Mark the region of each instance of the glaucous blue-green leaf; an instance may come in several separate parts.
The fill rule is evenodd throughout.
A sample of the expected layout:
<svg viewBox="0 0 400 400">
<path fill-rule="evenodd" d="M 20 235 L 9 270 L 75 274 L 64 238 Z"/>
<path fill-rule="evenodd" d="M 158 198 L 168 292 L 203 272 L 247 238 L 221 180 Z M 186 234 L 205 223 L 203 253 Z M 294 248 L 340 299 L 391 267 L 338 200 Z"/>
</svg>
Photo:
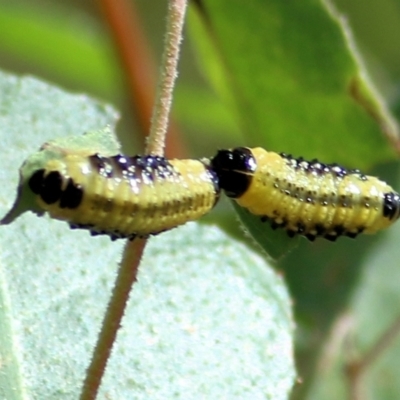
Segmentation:
<svg viewBox="0 0 400 400">
<path fill-rule="evenodd" d="M 292 341 L 293 327 L 289 297 L 282 278 L 273 271 L 264 260 L 214 227 L 190 224 L 150 239 L 121 329 L 100 390 L 99 398 L 171 399 L 232 398 L 287 399 L 295 378 Z M 0 397 L 8 400 L 23 399 L 77 399 L 81 387 L 115 278 L 124 241 L 112 242 L 106 237 L 92 238 L 88 232 L 71 231 L 65 223 L 25 213 L 10 225 L 0 227 Z M 0 78 L 0 135 L 6 150 L 1 160 L 0 177 L 2 188 L 0 195 L 0 214 L 4 215 L 11 205 L 18 181 L 18 169 L 24 159 L 42 144 L 54 139 L 115 124 L 117 114 L 111 108 L 82 96 L 71 95 L 31 78 L 20 78 L 1 73 Z"/>
</svg>

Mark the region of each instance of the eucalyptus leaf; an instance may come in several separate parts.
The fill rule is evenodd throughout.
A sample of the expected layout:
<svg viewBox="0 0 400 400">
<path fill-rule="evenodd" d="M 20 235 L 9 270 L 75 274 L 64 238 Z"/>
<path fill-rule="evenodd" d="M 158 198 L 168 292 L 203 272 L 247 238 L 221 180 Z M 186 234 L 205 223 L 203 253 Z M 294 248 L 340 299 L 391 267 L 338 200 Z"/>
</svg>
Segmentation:
<svg viewBox="0 0 400 400">
<path fill-rule="evenodd" d="M 264 260 L 213 227 L 193 223 L 150 239 L 121 329 L 101 387 L 99 398 L 172 399 L 230 398 L 251 399 L 287 399 L 295 378 L 292 341 L 293 327 L 289 297 L 282 278 L 273 271 Z M 105 237 L 92 238 L 87 232 L 71 231 L 65 223 L 26 213 L 10 225 L 0 227 L 0 399 L 74 399 L 78 397 L 113 284 L 120 259 L 123 241 L 114 243 Z M 4 215 L 14 194 L 18 179 L 17 170 L 22 161 L 40 145 L 56 138 L 115 124 L 117 114 L 111 108 L 82 96 L 71 95 L 31 78 L 19 78 L 0 73 L 0 90 L 5 94 L 0 101 L 1 137 L 8 149 L 1 161 L 0 214 Z"/>
<path fill-rule="evenodd" d="M 191 13 L 192 38 L 195 42 L 200 67 L 224 103 L 228 105 L 242 131 L 243 140 L 246 146 L 261 146 L 273 151 L 281 151 L 310 159 L 317 158 L 326 163 L 338 162 L 348 167 L 369 168 L 377 162 L 394 159 L 395 155 L 383 134 L 398 139 L 398 127 L 378 94 L 374 91 L 352 42 L 351 33 L 343 18 L 332 10 L 329 2 L 309 0 L 298 2 L 293 0 L 284 2 L 257 0 L 204 0 L 198 13 Z"/>
</svg>

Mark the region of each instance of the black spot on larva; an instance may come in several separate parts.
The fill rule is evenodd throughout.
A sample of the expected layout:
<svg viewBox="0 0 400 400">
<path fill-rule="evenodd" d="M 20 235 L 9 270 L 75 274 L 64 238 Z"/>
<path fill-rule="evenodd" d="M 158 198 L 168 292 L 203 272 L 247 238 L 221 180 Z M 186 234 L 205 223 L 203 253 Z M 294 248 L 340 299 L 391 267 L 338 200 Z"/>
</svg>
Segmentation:
<svg viewBox="0 0 400 400">
<path fill-rule="evenodd" d="M 28 182 L 28 184 L 30 188 L 34 194 L 38 194 L 41 192 L 43 185 L 45 171 L 44 169 L 40 169 L 33 173 Z"/>
<path fill-rule="evenodd" d="M 140 156 L 132 157 L 131 161 L 133 166 L 140 170 L 143 176 L 145 176 L 148 180 L 152 181 L 157 177 L 161 178 L 165 178 L 174 174 L 172 165 L 164 157 L 149 155 L 145 156 Z"/>
<path fill-rule="evenodd" d="M 120 171 L 120 172 L 127 171 L 132 164 L 132 158 L 119 154 L 116 155 L 109 158 L 112 163 L 114 168 Z"/>
<path fill-rule="evenodd" d="M 301 222 L 298 222 L 296 225 L 299 234 L 303 234 L 305 232 L 306 228 L 305 224 Z"/>
<path fill-rule="evenodd" d="M 162 179 L 164 179 L 174 174 L 172 165 L 163 157 L 153 157 L 152 161 L 148 160 L 151 164 L 151 168 L 153 168 L 156 175 Z"/>
<path fill-rule="evenodd" d="M 146 159 L 142 156 L 131 157 L 131 165 L 129 169 L 129 170 L 133 177 L 137 177 L 144 176 L 151 180 L 153 180 L 153 171 L 152 167 L 148 164 Z"/>
<path fill-rule="evenodd" d="M 346 172 L 350 175 L 355 175 L 359 180 L 363 181 L 367 181 L 368 179 L 369 178 L 358 169 L 350 169 Z"/>
<path fill-rule="evenodd" d="M 351 238 L 355 238 L 366 229 L 363 227 L 359 227 L 355 230 L 357 231 L 345 232 L 344 231 L 344 235 L 346 235 L 346 236 Z"/>
<path fill-rule="evenodd" d="M 337 235 L 329 233 L 328 233 L 324 235 L 324 238 L 330 241 L 336 241 L 338 237 Z"/>
<path fill-rule="evenodd" d="M 330 164 L 326 164 L 322 163 L 316 159 L 309 162 L 305 160 L 301 157 L 296 158 L 289 154 L 284 153 L 280 153 L 280 156 L 288 161 L 288 165 L 297 170 L 302 170 L 307 173 L 321 175 L 331 174 L 338 178 L 343 178 L 347 175 L 352 174 L 358 175 L 359 179 L 366 180 L 366 176 L 362 174 L 359 170 L 354 169 L 352 170 L 348 170 L 342 166 L 338 164 L 334 163 Z"/>
<path fill-rule="evenodd" d="M 66 188 L 61 195 L 60 204 L 59 203 L 60 208 L 67 208 L 72 209 L 77 208 L 80 204 L 82 200 L 83 196 L 83 190 L 81 186 L 79 185 L 75 185 L 71 177 L 68 181 L 67 187 Z"/>
<path fill-rule="evenodd" d="M 324 234 L 323 235 L 324 238 L 331 241 L 336 241 L 337 238 L 344 234 L 346 234 L 346 231 L 344 227 L 340 225 L 335 225 L 337 226 L 332 227 L 329 231 Z"/>
<path fill-rule="evenodd" d="M 281 219 L 283 220 L 279 220 L 281 221 L 279 222 L 275 220 L 276 221 L 271 221 L 271 225 L 273 229 L 280 228 L 285 228 L 287 225 L 288 221 L 285 219 Z"/>
<path fill-rule="evenodd" d="M 399 217 L 400 211 L 400 198 L 398 194 L 396 193 L 391 192 L 389 193 L 385 193 L 384 195 L 383 208 L 383 216 L 391 220 L 395 218 L 397 219 Z"/>
<path fill-rule="evenodd" d="M 211 159 L 211 167 L 215 172 L 219 179 L 220 188 L 224 190 L 227 196 L 233 198 L 238 198 L 246 192 L 251 184 L 253 176 L 257 166 L 255 159 L 250 149 L 241 147 L 231 150 L 220 150 L 215 157 Z"/>
<path fill-rule="evenodd" d="M 164 178 L 171 176 L 176 173 L 170 163 L 163 157 L 150 155 L 140 156 L 141 155 L 129 157 L 119 154 L 109 157 L 104 157 L 98 154 L 94 154 L 88 158 L 93 168 L 101 175 L 107 178 L 112 178 L 118 176 L 124 176 L 130 179 L 134 179 L 140 176 L 145 177 L 147 180 L 152 181 L 157 177 Z"/>
<path fill-rule="evenodd" d="M 348 173 L 348 171 L 343 167 L 335 163 L 336 164 L 329 164 L 327 165 L 327 169 L 334 175 L 338 178 L 344 178 Z"/>
<path fill-rule="evenodd" d="M 293 238 L 297 233 L 296 231 L 292 230 L 287 230 L 287 235 L 291 238 Z"/>
<path fill-rule="evenodd" d="M 164 170 L 166 171 L 171 168 L 171 165 L 168 160 L 163 157 L 157 156 L 153 156 L 149 155 L 151 156 L 145 156 L 146 164 L 151 168 L 155 170 Z"/>
<path fill-rule="evenodd" d="M 344 234 L 345 232 L 345 228 L 341 225 L 337 225 L 333 227 L 333 231 L 335 232 L 337 236 L 340 236 Z"/>
<path fill-rule="evenodd" d="M 97 153 L 88 157 L 90 163 L 93 168 L 94 169 L 98 172 L 100 172 L 103 167 L 104 169 L 104 158 L 98 154 Z"/>
<path fill-rule="evenodd" d="M 39 194 L 44 202 L 48 204 L 52 204 L 58 201 L 62 194 L 62 187 L 63 179 L 61 175 L 58 171 L 52 171 L 45 176 L 43 182 L 41 190 Z"/>
<path fill-rule="evenodd" d="M 308 240 L 313 241 L 316 239 L 316 236 L 310 233 L 306 234 L 305 236 Z"/>
<path fill-rule="evenodd" d="M 101 176 L 103 176 L 107 178 L 112 178 L 113 176 L 113 169 L 109 162 L 109 158 L 105 157 L 102 156 L 96 153 L 96 154 L 89 156 L 89 161 L 93 169 L 98 172 Z"/>
<path fill-rule="evenodd" d="M 325 174 L 327 171 L 327 166 L 324 164 L 315 159 L 309 163 L 309 164 L 306 172 L 314 174 L 319 175 L 319 176 Z"/>
<path fill-rule="evenodd" d="M 346 232 L 345 235 L 350 238 L 356 238 L 358 236 L 358 232 Z"/>
<path fill-rule="evenodd" d="M 297 170 L 301 168 L 300 165 L 304 160 L 303 157 L 300 157 L 296 158 L 291 155 L 292 154 L 280 153 L 280 156 L 288 161 L 288 163 L 293 169 Z"/>
<path fill-rule="evenodd" d="M 69 223 L 70 228 L 73 229 L 85 229 L 90 230 L 95 226 L 92 224 L 85 224 L 73 223 Z"/>
<path fill-rule="evenodd" d="M 132 164 L 136 166 L 138 168 L 142 170 L 148 169 L 155 169 L 159 163 L 159 161 L 160 157 L 156 156 L 146 155 L 148 156 L 138 156 L 132 157 Z"/>
<path fill-rule="evenodd" d="M 321 224 L 316 224 L 314 228 L 316 232 L 316 233 L 318 236 L 322 236 L 324 235 L 326 231 L 325 227 Z"/>
<path fill-rule="evenodd" d="M 112 170 L 112 174 L 115 178 L 115 176 L 124 177 L 130 179 L 135 179 L 137 175 L 136 176 L 136 172 L 135 159 L 138 157 L 130 157 L 119 154 L 108 158 L 108 162 Z"/>
<path fill-rule="evenodd" d="M 123 238 L 121 239 L 128 237 L 125 235 L 120 233 L 118 230 L 109 232 L 109 231 L 94 229 L 89 229 L 91 236 L 108 235 L 113 241 L 119 239 Z M 79 228 L 84 228 L 83 224 L 82 226 L 79 226 Z"/>
<path fill-rule="evenodd" d="M 367 181 L 368 179 L 368 177 L 367 176 L 363 174 L 359 174 L 359 179 L 363 181 Z"/>
</svg>

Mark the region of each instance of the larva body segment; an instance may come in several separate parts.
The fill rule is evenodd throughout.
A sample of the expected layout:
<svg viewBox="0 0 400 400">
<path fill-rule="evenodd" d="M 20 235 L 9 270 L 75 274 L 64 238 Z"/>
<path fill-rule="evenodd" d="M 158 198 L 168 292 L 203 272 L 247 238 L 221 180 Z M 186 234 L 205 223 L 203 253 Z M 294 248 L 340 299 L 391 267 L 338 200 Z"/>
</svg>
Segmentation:
<svg viewBox="0 0 400 400">
<path fill-rule="evenodd" d="M 342 235 L 356 237 L 360 232 L 373 233 L 390 225 L 400 216 L 400 197 L 390 186 L 374 177 L 364 175 L 357 170 L 347 170 L 335 164 L 323 164 L 315 160 L 309 162 L 300 158 L 296 159 L 289 155 L 268 152 L 261 148 L 237 148 L 232 150 L 222 150 L 212 159 L 211 164 L 219 179 L 221 188 L 240 205 L 265 221 L 269 220 L 274 228 L 281 227 L 287 230 L 289 236 L 300 234 L 313 241 L 318 235 L 332 241 Z"/>
<path fill-rule="evenodd" d="M 129 157 L 121 155 L 106 157 L 96 154 L 87 157 L 77 154 L 66 154 L 63 158 L 48 161 L 44 168 L 36 171 L 30 178 L 28 183 L 30 188 L 37 196 L 37 202 L 42 209 L 48 212 L 51 217 L 69 222 L 72 228 L 87 228 L 94 234 L 109 234 L 113 239 L 124 238 L 145 237 L 162 232 L 200 217 L 212 209 L 219 196 L 219 187 L 214 173 L 199 160 L 166 160 L 165 158 L 151 155 Z"/>
</svg>

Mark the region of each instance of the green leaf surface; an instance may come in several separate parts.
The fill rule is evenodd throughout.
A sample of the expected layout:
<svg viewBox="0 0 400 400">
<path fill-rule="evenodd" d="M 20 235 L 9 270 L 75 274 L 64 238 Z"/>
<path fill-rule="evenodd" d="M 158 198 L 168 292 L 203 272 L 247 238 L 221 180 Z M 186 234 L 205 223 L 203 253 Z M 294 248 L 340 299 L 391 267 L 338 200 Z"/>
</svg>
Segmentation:
<svg viewBox="0 0 400 400">
<path fill-rule="evenodd" d="M 151 239 L 147 247 L 136 284 L 99 394 L 99 399 L 208 399 L 212 398 L 269 399 L 287 399 L 294 379 L 292 338 L 293 326 L 290 309 L 290 300 L 282 280 L 262 259 L 215 228 L 192 223 Z M 115 243 L 104 237 L 91 238 L 88 232 L 70 230 L 65 223 L 25 213 L 12 224 L 0 227 L 0 399 L 77 399 L 114 280 L 121 254 L 123 240 Z M 31 78 L 18 78 L 0 73 L 0 89 L 3 94 L 0 105 L 0 133 L 6 149 L 1 161 L 0 178 L 2 185 L 0 200 L 0 214 L 4 215 L 10 206 L 18 179 L 18 167 L 27 156 L 48 140 L 115 124 L 116 114 L 112 109 L 81 96 L 73 96 Z"/>
<path fill-rule="evenodd" d="M 394 154 L 383 136 L 382 127 L 390 134 L 397 135 L 397 129 L 392 119 L 388 117 L 384 106 L 367 85 L 364 73 L 346 41 L 343 24 L 327 10 L 323 2 L 313 0 L 280 2 L 274 1 L 252 0 L 244 3 L 239 0 L 204 0 L 199 14 L 203 22 L 203 28 L 192 13 L 192 36 L 198 45 L 199 60 L 205 74 L 236 117 L 247 146 L 263 146 L 275 151 L 282 151 L 307 158 L 318 158 L 325 162 L 338 162 L 350 167 L 368 168 L 376 163 L 393 158 Z"/>
<path fill-rule="evenodd" d="M 252 237 L 273 261 L 278 261 L 298 245 L 299 237 L 289 238 L 286 231 L 283 229 L 276 229 L 274 230 L 269 222 L 262 222 L 259 216 L 251 214 L 248 210 L 241 207 L 235 202 L 233 201 L 233 206 L 240 219 Z"/>
<path fill-rule="evenodd" d="M 287 2 L 255 0 L 248 1 L 204 0 L 200 9 L 190 15 L 192 37 L 197 46 L 199 64 L 221 100 L 235 118 L 242 131 L 244 146 L 264 146 L 269 150 L 290 153 L 310 159 L 317 158 L 324 162 L 337 162 L 349 167 L 356 167 L 390 182 L 396 190 L 400 188 L 395 165 L 386 165 L 372 173 L 371 168 L 378 163 L 395 159 L 384 133 L 397 135 L 397 129 L 379 98 L 370 87 L 364 70 L 350 49 L 346 37 L 349 28 L 326 10 L 326 2 L 308 0 Z M 351 398 L 396 399 L 400 397 L 396 372 L 398 368 L 399 340 L 387 342 L 385 351 L 368 367 L 355 396 L 355 385 L 345 371 L 345 362 L 361 359 L 399 316 L 398 273 L 399 247 L 396 243 L 400 229 L 398 225 L 375 236 L 362 236 L 355 240 L 342 238 L 333 244 L 321 239 L 312 244 L 301 238 L 298 247 L 289 252 L 282 247 L 285 258 L 280 263 L 294 299 L 297 328 L 296 359 L 302 384 L 296 385 L 292 399 L 336 399 Z M 280 253 L 280 241 L 273 232 L 270 245 Z M 264 248 L 267 241 L 262 230 L 258 240 Z M 246 222 L 247 228 L 251 230 L 251 223 Z M 398 39 L 394 34 L 391 44 Z"/>
</svg>

